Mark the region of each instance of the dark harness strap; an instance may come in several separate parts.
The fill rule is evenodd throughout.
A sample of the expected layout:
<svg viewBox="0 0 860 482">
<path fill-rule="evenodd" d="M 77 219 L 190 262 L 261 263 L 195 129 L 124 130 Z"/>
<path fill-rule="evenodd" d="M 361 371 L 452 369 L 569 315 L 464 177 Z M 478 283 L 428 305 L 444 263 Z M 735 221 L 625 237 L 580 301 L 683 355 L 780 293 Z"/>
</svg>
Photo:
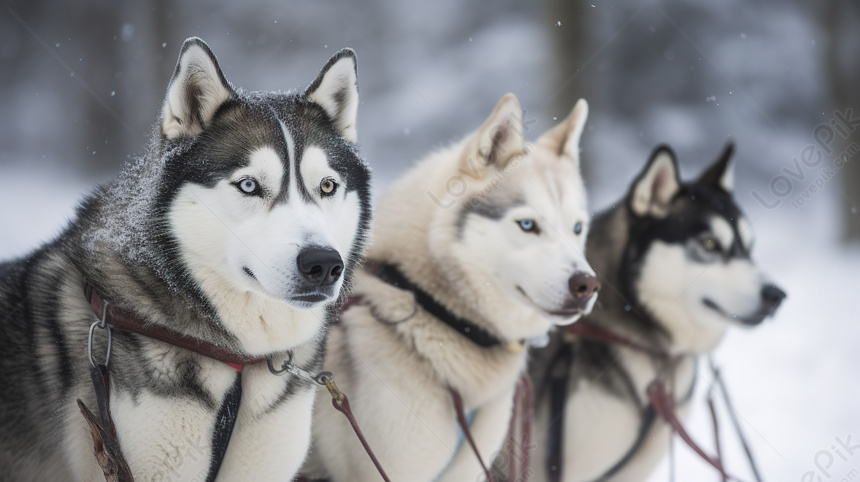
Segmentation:
<svg viewBox="0 0 860 482">
<path fill-rule="evenodd" d="M 559 352 L 551 362 L 548 369 L 548 380 L 550 411 L 549 417 L 550 423 L 548 434 L 546 468 L 548 482 L 559 482 L 561 477 L 563 448 L 564 412 L 569 379 L 574 358 L 574 345 L 570 343 L 563 343 Z"/>
<path fill-rule="evenodd" d="M 238 414 L 242 391 L 241 384 L 241 371 L 244 365 L 262 362 L 268 359 L 241 354 L 165 327 L 149 323 L 138 315 L 106 302 L 90 284 L 85 285 L 85 295 L 94 312 L 108 332 L 112 329 L 132 332 L 174 345 L 222 362 L 232 367 L 237 373 L 234 383 L 228 391 L 216 417 L 212 441 L 212 456 L 206 482 L 215 480 L 228 447 Z M 110 374 L 107 366 L 99 364 L 91 364 L 91 375 L 97 400 L 100 423 L 103 430 L 98 430 L 87 415 L 89 411 L 82 401 L 78 400 L 79 407 L 90 425 L 93 433 L 96 456 L 105 473 L 106 480 L 114 480 L 115 471 L 111 467 L 118 466 L 122 469 L 119 473 L 127 474 L 119 481 L 133 480 L 120 449 L 115 427 L 110 412 Z M 107 458 L 99 454 L 104 452 L 103 446 L 111 444 L 114 448 Z"/>
<path fill-rule="evenodd" d="M 635 441 L 621 459 L 594 482 L 607 481 L 626 466 L 639 450 L 647 439 L 647 435 L 653 426 L 656 419 L 656 412 L 652 404 L 648 404 L 642 411 L 640 416 L 641 418 L 640 427 Z"/>
<path fill-rule="evenodd" d="M 99 415 L 98 417 L 91 412 L 81 399 L 76 399 L 80 411 L 90 428 L 94 446 L 94 451 L 97 461 L 102 469 L 106 482 L 133 482 L 133 477 L 121 450 L 114 425 L 110 416 L 109 407 L 110 382 L 107 367 L 100 365 L 91 365 L 91 375 L 96 393 Z"/>
<path fill-rule="evenodd" d="M 709 456 L 688 434 L 675 413 L 676 400 L 673 393 L 667 387 L 665 373 L 660 373 L 657 378 L 648 385 L 646 392 L 650 403 L 642 410 L 640 427 L 636 440 L 623 457 L 596 481 L 607 480 L 619 472 L 639 450 L 644 442 L 658 415 L 669 425 L 674 434 L 678 434 L 686 444 L 704 460 L 718 471 L 724 480 L 736 479 L 725 471 L 719 451 L 719 440 L 717 440 L 718 453 L 716 457 Z M 549 455 L 547 461 L 547 472 L 551 482 L 559 480 L 561 471 L 563 434 L 562 423 L 567 386 L 566 381 L 570 375 L 570 360 L 567 368 L 559 368 L 566 378 L 564 382 L 551 383 L 551 420 L 557 420 L 558 427 L 553 427 L 548 434 Z M 634 341 L 586 321 L 580 321 L 566 328 L 566 332 L 572 335 L 605 343 L 620 345 L 643 353 L 674 366 L 681 360 L 681 356 L 671 357 L 665 353 Z M 552 361 L 551 369 L 557 364 L 562 363 L 571 356 L 563 352 Z M 695 386 L 695 382 L 681 400 L 685 402 L 692 397 Z M 568 350 L 572 353 L 572 342 L 565 342 L 561 350 Z M 750 462 L 755 472 L 755 464 L 750 455 Z"/>
<path fill-rule="evenodd" d="M 215 429 L 213 433 L 212 444 L 212 458 L 210 462 L 210 467 L 206 481 L 209 482 L 214 482 L 217 476 L 226 453 L 232 434 L 238 414 L 242 393 L 241 372 L 238 372 L 233 384 L 227 393 L 216 417 Z"/>
</svg>

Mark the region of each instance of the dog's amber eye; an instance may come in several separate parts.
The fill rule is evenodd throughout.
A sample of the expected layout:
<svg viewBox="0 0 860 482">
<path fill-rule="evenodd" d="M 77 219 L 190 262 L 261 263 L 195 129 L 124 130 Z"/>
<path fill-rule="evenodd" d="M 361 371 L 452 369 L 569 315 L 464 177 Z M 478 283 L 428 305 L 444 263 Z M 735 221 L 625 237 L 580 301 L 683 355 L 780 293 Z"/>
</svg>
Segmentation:
<svg viewBox="0 0 860 482">
<path fill-rule="evenodd" d="M 719 250 L 719 245 L 715 239 L 708 237 L 703 237 L 700 241 L 702 246 L 706 251 L 713 252 Z"/>
<path fill-rule="evenodd" d="M 582 224 L 581 222 L 577 222 L 574 226 L 574 233 L 578 235 L 579 233 L 580 235 L 583 229 Z"/>
<path fill-rule="evenodd" d="M 334 194 L 337 189 L 338 185 L 336 181 L 332 178 L 328 177 L 322 180 L 320 184 L 320 190 L 323 196 L 329 196 Z"/>
</svg>

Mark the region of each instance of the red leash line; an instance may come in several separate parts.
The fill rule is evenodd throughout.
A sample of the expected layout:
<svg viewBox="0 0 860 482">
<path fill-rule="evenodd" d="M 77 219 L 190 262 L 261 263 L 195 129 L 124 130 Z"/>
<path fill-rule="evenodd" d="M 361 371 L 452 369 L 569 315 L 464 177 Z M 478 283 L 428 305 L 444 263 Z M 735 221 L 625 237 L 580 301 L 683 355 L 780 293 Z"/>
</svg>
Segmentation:
<svg viewBox="0 0 860 482">
<path fill-rule="evenodd" d="M 523 460 L 523 467 L 519 481 L 527 482 L 530 478 L 531 472 L 530 464 L 531 446 L 530 437 L 531 439 L 531 423 L 533 414 L 534 396 L 533 384 L 527 373 L 524 373 L 521 379 L 522 394 L 523 398 L 522 407 L 522 437 L 521 452 Z"/>
<path fill-rule="evenodd" d="M 320 377 L 332 397 L 332 404 L 334 408 L 345 415 L 364 449 L 385 482 L 390 482 L 390 480 L 363 434 L 353 414 L 346 394 L 340 391 L 331 376 L 331 374 L 326 372 L 328 374 Z"/>
<path fill-rule="evenodd" d="M 719 425 L 714 402 L 712 395 L 712 389 L 708 392 L 707 401 L 712 421 L 712 424 L 714 432 L 714 440 L 716 451 L 716 459 L 722 461 L 722 453 L 720 436 Z M 727 482 L 729 478 L 724 474 L 722 474 L 722 481 Z"/>
<path fill-rule="evenodd" d="M 679 435 L 686 444 L 704 460 L 716 469 L 724 479 L 730 478 L 722 466 L 722 462 L 718 459 L 713 458 L 706 454 L 702 448 L 691 438 L 680 422 L 675 414 L 673 395 L 667 391 L 665 380 L 658 379 L 650 385 L 647 389 L 648 396 L 658 413 L 664 421 L 670 425 L 673 431 Z"/>
<path fill-rule="evenodd" d="M 527 373 L 523 373 L 516 386 L 513 401 L 512 415 L 509 424 L 507 447 L 508 447 L 508 477 L 514 477 L 513 481 L 520 481 L 527 482 L 530 478 L 530 449 L 531 421 L 533 406 L 533 389 L 531 381 Z M 522 470 L 517 472 L 517 461 L 518 457 L 522 457 Z M 518 445 L 517 441 L 517 435 L 521 437 Z M 522 433 L 517 433 L 518 428 Z"/>
<path fill-rule="evenodd" d="M 710 407 L 715 433 L 717 456 L 712 458 L 695 442 L 685 429 L 675 413 L 675 406 L 674 396 L 667 389 L 665 380 L 658 378 L 647 387 L 647 394 L 658 415 L 670 426 L 674 433 L 678 434 L 691 449 L 705 461 L 719 472 L 724 482 L 731 479 L 739 480 L 726 472 L 723 466 L 716 411 L 709 393 L 708 403 Z M 566 331 L 573 335 L 617 345 L 622 345 L 664 360 L 668 357 L 662 353 L 593 324 L 584 321 L 580 321 L 567 327 Z M 733 412 L 729 410 L 733 423 L 747 455 L 751 467 L 757 481 L 762 482 L 747 442 L 741 431 Z M 712 366 L 716 383 L 720 385 L 728 404 L 728 398 L 723 381 L 717 369 Z"/>
<path fill-rule="evenodd" d="M 465 437 L 471 447 L 487 477 L 487 482 L 496 482 L 491 472 L 484 462 L 481 456 L 477 446 L 473 439 L 465 416 L 462 399 L 459 393 L 452 388 L 448 388 L 452 396 L 458 422 Z"/>
<path fill-rule="evenodd" d="M 729 416 L 737 435 L 740 440 L 748 460 L 750 467 L 757 482 L 763 482 L 751 449 L 738 421 L 726 387 L 720 371 L 711 361 L 711 366 L 713 375 L 722 392 Z"/>
<path fill-rule="evenodd" d="M 339 402 L 336 396 L 332 398 L 332 406 L 346 416 L 360 442 L 381 476 L 385 482 L 391 482 L 374 453 L 370 447 L 353 415 L 349 403 L 349 401 L 345 394 L 341 394 L 342 398 Z"/>
</svg>

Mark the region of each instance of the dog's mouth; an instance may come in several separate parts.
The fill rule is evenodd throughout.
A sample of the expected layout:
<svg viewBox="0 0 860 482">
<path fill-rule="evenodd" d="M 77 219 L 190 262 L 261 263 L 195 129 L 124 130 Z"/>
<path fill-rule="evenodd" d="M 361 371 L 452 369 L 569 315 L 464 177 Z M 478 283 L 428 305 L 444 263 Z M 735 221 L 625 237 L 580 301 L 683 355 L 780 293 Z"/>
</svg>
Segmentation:
<svg viewBox="0 0 860 482">
<path fill-rule="evenodd" d="M 300 309 L 311 309 L 328 300 L 329 300 L 330 296 L 323 293 L 309 293 L 296 295 L 289 298 L 288 303 Z"/>
<path fill-rule="evenodd" d="M 732 321 L 735 321 L 747 326 L 756 326 L 763 322 L 764 319 L 771 314 L 766 310 L 760 310 L 753 315 L 746 317 L 735 315 L 722 308 L 714 301 L 708 298 L 704 298 L 702 301 L 703 305 L 704 305 L 722 316 Z"/>
<path fill-rule="evenodd" d="M 570 324 L 576 321 L 584 314 L 584 309 L 573 307 L 562 307 L 561 309 L 553 310 L 549 310 L 542 307 L 532 300 L 525 291 L 525 290 L 518 286 L 516 288 L 527 302 L 534 308 L 551 316 L 551 317 L 561 319 L 554 324 L 562 326 Z"/>
</svg>

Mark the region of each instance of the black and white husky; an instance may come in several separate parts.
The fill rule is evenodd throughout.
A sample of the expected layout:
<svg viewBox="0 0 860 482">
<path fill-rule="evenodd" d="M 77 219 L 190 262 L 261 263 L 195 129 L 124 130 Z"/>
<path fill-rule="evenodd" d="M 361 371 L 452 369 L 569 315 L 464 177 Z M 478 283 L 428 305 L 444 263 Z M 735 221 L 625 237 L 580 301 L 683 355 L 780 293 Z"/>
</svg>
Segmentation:
<svg viewBox="0 0 860 482">
<path fill-rule="evenodd" d="M 98 317 L 85 297 L 85 283 L 113 306 L 134 314 L 150 327 L 168 329 L 229 352 L 255 358 L 274 356 L 276 365 L 293 349 L 297 365 L 314 372 L 321 367 L 325 325 L 361 254 L 370 220 L 369 169 L 356 151 L 357 73 L 354 53 L 346 48 L 331 58 L 307 91 L 288 93 L 243 92 L 230 86 L 207 44 L 193 37 L 184 42 L 148 152 L 126 168 L 116 182 L 100 188 L 82 202 L 76 218 L 58 238 L 22 259 L 0 264 L 0 480 L 98 480 L 104 477 L 93 453 L 93 440 L 75 399 L 96 410 L 96 398 L 88 361 L 88 329 Z M 240 372 L 226 363 L 137 333 L 114 329 L 110 357 L 110 410 L 124 455 L 136 480 L 273 480 L 289 480 L 303 462 L 308 445 L 315 388 L 301 378 L 271 376 L 265 362 L 246 366 Z M 224 456 L 213 456 L 216 425 L 223 417 L 226 398 L 241 393 L 232 434 Z M 96 329 L 93 356 L 103 364 L 107 348 L 106 333 Z"/>
<path fill-rule="evenodd" d="M 751 259 L 753 236 L 750 223 L 734 201 L 732 145 L 728 145 L 722 155 L 698 180 L 686 184 L 679 181 L 676 157 L 668 147 L 658 147 L 621 202 L 595 217 L 587 244 L 587 257 L 603 282 L 600 304 L 579 323 L 588 323 L 666 358 L 632 348 L 587 337 L 555 334 L 549 347 L 537 354 L 530 371 L 539 389 L 536 430 L 539 453 L 532 461 L 536 480 L 591 481 L 598 480 L 643 481 L 669 449 L 670 427 L 656 416 L 645 390 L 661 370 L 667 370 L 679 418 L 687 415 L 696 377 L 696 357 L 713 351 L 730 325 L 755 326 L 774 313 L 785 295 L 758 270 Z"/>
<path fill-rule="evenodd" d="M 426 481 L 471 481 L 483 476 L 482 467 L 459 431 L 451 390 L 460 394 L 478 450 L 486 464 L 502 448 L 511 414 L 515 387 L 526 363 L 525 340 L 543 335 L 554 325 L 569 324 L 591 310 L 596 298 L 594 273 L 582 254 L 589 222 L 585 192 L 579 169 L 579 142 L 589 107 L 582 99 L 568 118 L 532 144 L 524 141 L 520 102 L 510 93 L 501 100 L 484 125 L 461 141 L 429 156 L 392 185 L 378 203 L 373 243 L 368 250 L 368 266 L 356 273 L 355 291 L 360 297 L 357 305 L 347 309 L 328 339 L 326 369 L 341 375 L 337 382 L 350 397 L 355 416 L 391 480 Z M 345 420 L 329 416 L 331 401 L 318 398 L 314 421 L 311 461 L 303 472 L 337 481 L 375 480 L 379 477 Z"/>
</svg>

